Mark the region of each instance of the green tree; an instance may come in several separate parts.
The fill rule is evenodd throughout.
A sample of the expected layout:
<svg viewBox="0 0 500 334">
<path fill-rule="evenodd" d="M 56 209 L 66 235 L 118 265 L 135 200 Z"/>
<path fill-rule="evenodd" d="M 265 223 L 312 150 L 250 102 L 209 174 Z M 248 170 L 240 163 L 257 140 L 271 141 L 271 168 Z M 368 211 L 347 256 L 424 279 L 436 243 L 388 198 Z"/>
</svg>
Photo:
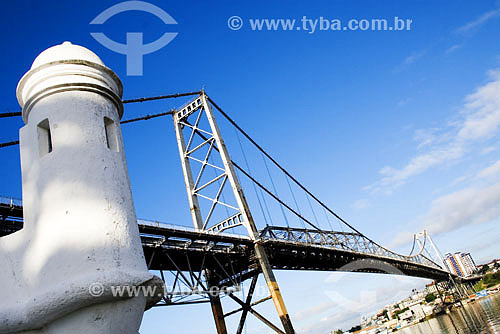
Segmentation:
<svg viewBox="0 0 500 334">
<path fill-rule="evenodd" d="M 397 319 L 399 315 L 400 314 L 405 312 L 409 310 L 409 309 L 407 306 L 406 308 L 399 310 L 398 310 L 394 312 L 392 317 L 393 319 Z"/>
<path fill-rule="evenodd" d="M 474 287 L 475 291 L 477 292 L 482 290 L 486 288 L 489 288 L 498 284 L 500 284 L 500 271 L 497 271 L 499 272 L 486 274 Z"/>
<path fill-rule="evenodd" d="M 361 330 L 361 326 L 359 325 L 355 326 L 354 326 L 348 331 L 352 333 L 353 333 L 357 331 Z"/>
<path fill-rule="evenodd" d="M 343 334 L 343 331 L 341 329 L 338 329 L 332 333 L 336 334 Z"/>
<path fill-rule="evenodd" d="M 437 297 L 432 293 L 428 293 L 425 297 L 426 304 L 427 303 L 429 303 L 434 301 Z"/>
<path fill-rule="evenodd" d="M 482 280 L 480 281 L 474 285 L 474 291 L 477 292 L 481 291 L 485 288 L 483 284 Z"/>
<path fill-rule="evenodd" d="M 479 272 L 479 274 L 483 275 L 487 273 L 489 270 L 489 266 L 485 264 L 485 265 L 482 266 Z"/>
</svg>

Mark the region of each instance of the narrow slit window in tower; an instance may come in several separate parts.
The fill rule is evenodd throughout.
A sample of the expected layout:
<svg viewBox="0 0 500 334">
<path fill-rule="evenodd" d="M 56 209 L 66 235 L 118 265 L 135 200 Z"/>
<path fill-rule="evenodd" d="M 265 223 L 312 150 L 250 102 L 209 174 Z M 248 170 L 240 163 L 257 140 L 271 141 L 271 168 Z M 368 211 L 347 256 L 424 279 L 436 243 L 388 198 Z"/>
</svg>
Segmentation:
<svg viewBox="0 0 500 334">
<path fill-rule="evenodd" d="M 111 150 L 118 152 L 119 150 L 117 136 L 117 131 L 115 123 L 113 120 L 107 117 L 104 117 L 105 134 L 106 138 L 107 147 Z"/>
<path fill-rule="evenodd" d="M 53 147 L 52 146 L 52 142 L 50 126 L 48 119 L 45 119 L 38 124 L 38 135 L 39 149 L 40 157 L 41 157 L 51 152 L 52 152 Z"/>
</svg>

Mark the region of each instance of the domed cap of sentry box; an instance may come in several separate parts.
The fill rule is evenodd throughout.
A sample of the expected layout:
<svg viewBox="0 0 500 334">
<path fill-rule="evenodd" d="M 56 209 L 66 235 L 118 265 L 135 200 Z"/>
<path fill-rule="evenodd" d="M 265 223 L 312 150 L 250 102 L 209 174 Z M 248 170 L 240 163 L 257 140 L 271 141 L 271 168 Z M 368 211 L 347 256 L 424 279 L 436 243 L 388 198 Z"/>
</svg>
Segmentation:
<svg viewBox="0 0 500 334">
<path fill-rule="evenodd" d="M 108 98 L 116 105 L 120 118 L 124 112 L 121 100 L 123 89 L 121 81 L 113 71 L 105 66 L 101 59 L 93 52 L 84 47 L 66 41 L 60 45 L 52 46 L 38 55 L 34 61 L 30 69 L 19 82 L 17 89 L 17 99 L 23 110 L 23 119 L 27 124 L 29 114 L 33 106 L 43 98 L 60 92 L 75 91 L 92 91 Z"/>
<path fill-rule="evenodd" d="M 61 44 L 53 46 L 47 49 L 38 55 L 31 66 L 31 70 L 32 70 L 42 65 L 54 62 L 58 62 L 70 60 L 82 60 L 98 64 L 104 67 L 104 64 L 100 58 L 93 52 L 84 47 L 77 45 L 73 44 L 68 41 L 66 41 Z"/>
</svg>

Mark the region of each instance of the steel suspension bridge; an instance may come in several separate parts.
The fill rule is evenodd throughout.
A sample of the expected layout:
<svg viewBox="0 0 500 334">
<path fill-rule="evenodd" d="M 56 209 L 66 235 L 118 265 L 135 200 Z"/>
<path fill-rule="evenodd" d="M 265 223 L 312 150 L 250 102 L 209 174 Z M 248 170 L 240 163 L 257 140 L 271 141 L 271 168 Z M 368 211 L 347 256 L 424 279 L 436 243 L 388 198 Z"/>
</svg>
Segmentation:
<svg viewBox="0 0 500 334">
<path fill-rule="evenodd" d="M 242 333 L 248 313 L 252 314 L 277 333 L 295 333 L 273 270 L 348 271 L 403 275 L 445 281 L 450 280 L 450 273 L 432 256 L 424 239 L 410 255 L 402 255 L 385 248 L 366 236 L 338 215 L 314 195 L 259 145 L 203 91 L 122 101 L 129 103 L 190 96 L 191 100 L 180 108 L 163 113 L 122 121 L 123 124 L 172 114 L 193 228 L 143 220 L 137 220 L 145 257 L 149 270 L 159 271 L 167 289 L 159 306 L 210 302 L 218 334 L 227 333 L 226 317 L 240 312 L 240 320 L 235 333 Z M 7 235 L 21 229 L 23 225 L 23 209 L 21 200 L 0 197 L 0 236 Z M 241 161 L 235 161 L 230 155 L 216 119 L 215 111 L 234 129 L 241 152 Z M 255 309 L 256 305 L 268 300 L 274 302 L 281 324 L 273 323 Z M 269 297 L 254 301 L 253 297 L 258 277 L 262 274 L 269 288 Z M 254 148 L 262 159 L 263 170 L 257 170 L 255 161 L 246 156 L 241 141 L 241 137 Z M 235 310 L 224 313 L 220 297 L 233 299 L 237 306 Z M 245 299 L 239 297 L 234 293 L 245 280 L 251 280 Z M 285 180 L 277 182 L 270 173 L 270 166 L 278 171 Z M 289 189 L 288 198 L 278 192 L 279 184 Z M 12 146 L 18 142 L 10 142 L 0 146 Z M 8 117 L 18 115 L 11 112 Z M 242 187 L 243 180 L 248 187 Z"/>
</svg>

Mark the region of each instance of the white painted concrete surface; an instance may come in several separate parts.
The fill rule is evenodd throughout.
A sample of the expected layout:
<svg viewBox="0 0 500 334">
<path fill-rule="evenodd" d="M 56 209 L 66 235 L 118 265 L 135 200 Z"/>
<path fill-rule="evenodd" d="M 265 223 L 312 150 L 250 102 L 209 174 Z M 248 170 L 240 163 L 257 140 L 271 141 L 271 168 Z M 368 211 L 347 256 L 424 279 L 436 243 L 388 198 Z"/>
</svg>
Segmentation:
<svg viewBox="0 0 500 334">
<path fill-rule="evenodd" d="M 118 298 L 111 295 L 110 286 L 156 286 L 158 292 L 149 301 L 157 301 L 163 291 L 160 279 L 148 272 L 143 255 L 133 203 L 119 122 L 122 114 L 122 86 L 118 77 L 104 65 L 97 55 L 85 48 L 65 42 L 41 53 L 19 83 L 17 90 L 18 101 L 23 108 L 23 118 L 26 124 L 20 131 L 20 138 L 24 215 L 24 229 L 0 239 L 0 333 L 137 333 L 146 303 L 146 297 Z M 90 294 L 89 288 L 94 282 L 104 286 L 104 293 L 97 297 Z"/>
</svg>

